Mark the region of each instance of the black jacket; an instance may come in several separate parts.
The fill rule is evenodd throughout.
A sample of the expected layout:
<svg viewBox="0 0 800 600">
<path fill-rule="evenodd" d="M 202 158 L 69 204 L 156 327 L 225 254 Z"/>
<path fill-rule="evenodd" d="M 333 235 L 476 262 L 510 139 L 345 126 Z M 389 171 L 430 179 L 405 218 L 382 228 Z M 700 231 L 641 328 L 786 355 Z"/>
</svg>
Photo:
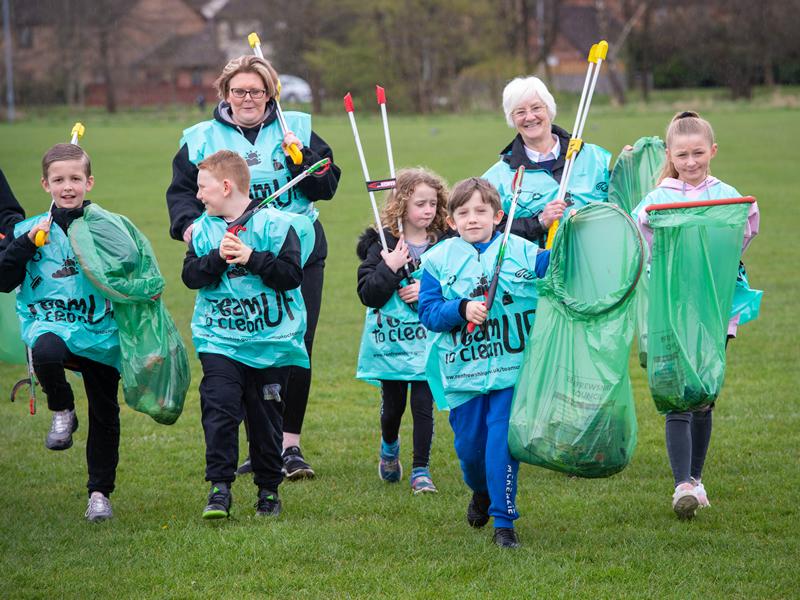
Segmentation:
<svg viewBox="0 0 800 600">
<path fill-rule="evenodd" d="M 166 197 L 170 220 L 170 236 L 177 240 L 182 240 L 184 232 L 195 219 L 201 215 L 204 209 L 202 203 L 196 198 L 198 168 L 189 160 L 187 144 L 184 144 L 172 160 L 173 177 L 166 193 Z M 309 200 L 328 200 L 332 198 L 337 188 L 341 172 L 338 166 L 333 163 L 333 152 L 324 140 L 312 131 L 309 145 L 303 148 L 303 161 L 301 165 L 295 165 L 287 158 L 286 163 L 292 178 L 323 158 L 331 158 L 332 166 L 322 175 L 309 177 L 299 183 L 298 187 Z M 261 124 L 252 128 L 243 128 L 236 125 L 230 117 L 230 108 L 228 103 L 222 102 L 215 108 L 213 116 L 215 120 L 238 131 L 250 142 L 254 143 L 262 127 L 267 127 L 277 120 L 274 101 L 270 101 L 266 106 L 265 119 Z"/>
<path fill-rule="evenodd" d="M 382 247 L 379 235 L 376 229 L 371 226 L 363 232 L 359 239 L 356 251 L 361 263 L 358 269 L 358 276 L 357 291 L 359 298 L 364 305 L 371 308 L 380 308 L 385 305 L 400 286 L 406 275 L 404 268 L 395 273 L 388 267 L 381 256 Z M 398 242 L 398 238 L 394 237 L 389 229 L 384 228 L 384 232 L 388 249 L 393 250 Z M 437 242 L 454 236 L 455 232 L 449 231 L 441 235 Z M 419 265 L 412 262 L 408 266 L 413 272 Z"/>
<path fill-rule="evenodd" d="M 244 268 L 252 274 L 258 275 L 266 286 L 277 291 L 286 291 L 299 287 L 303 278 L 301 262 L 300 240 L 294 229 L 290 227 L 283 244 L 277 255 L 268 251 L 253 251 Z M 191 289 L 196 289 L 217 284 L 227 271 L 229 265 L 221 256 L 218 250 L 214 250 L 203 256 L 197 256 L 191 242 L 183 263 L 182 278 L 185 285 Z M 254 200 L 248 209 L 258 204 Z"/>
<path fill-rule="evenodd" d="M 4 241 L 5 243 L 0 253 L 0 292 L 11 292 L 24 281 L 28 263 L 34 256 L 38 249 L 25 232 L 17 238 L 13 237 L 13 228 Z M 73 220 L 83 217 L 84 209 L 91 202 L 86 200 L 81 207 L 69 209 L 59 208 L 54 206 L 51 212 L 53 219 L 52 227 L 58 226 L 66 233 Z"/>
<path fill-rule="evenodd" d="M 25 218 L 25 212 L 16 199 L 11 189 L 9 183 L 0 169 L 0 234 L 7 235 L 13 232 L 14 226 Z"/>
<path fill-rule="evenodd" d="M 560 145 L 560 152 L 555 162 L 547 169 L 537 163 L 532 162 L 528 157 L 520 134 L 515 137 L 510 144 L 501 151 L 502 161 L 506 163 L 512 171 L 524 165 L 527 170 L 547 170 L 556 181 L 560 183 L 563 172 L 570 136 L 568 132 L 553 124 L 551 128 L 552 133 L 558 137 Z M 538 213 L 529 217 L 515 217 L 511 228 L 511 232 L 537 244 L 543 247 L 546 240 L 547 231 L 538 220 Z M 507 219 L 505 215 L 498 226 L 498 230 L 504 230 Z"/>
</svg>

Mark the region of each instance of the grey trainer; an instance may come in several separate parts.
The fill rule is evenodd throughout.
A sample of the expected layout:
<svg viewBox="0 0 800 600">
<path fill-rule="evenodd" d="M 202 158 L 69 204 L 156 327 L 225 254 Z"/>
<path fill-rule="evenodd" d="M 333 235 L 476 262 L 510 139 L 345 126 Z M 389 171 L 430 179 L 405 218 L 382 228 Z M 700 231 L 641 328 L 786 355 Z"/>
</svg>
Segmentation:
<svg viewBox="0 0 800 600">
<path fill-rule="evenodd" d="M 100 492 L 93 492 L 90 496 L 85 514 L 86 519 L 90 522 L 98 522 L 112 518 L 113 514 L 111 504 L 109 498 L 104 495 Z"/>
<path fill-rule="evenodd" d="M 52 417 L 51 428 L 47 435 L 45 444 L 48 449 L 55 450 L 65 450 L 71 447 L 73 443 L 72 434 L 78 427 L 78 420 L 74 409 L 70 410 L 54 411 Z"/>
</svg>

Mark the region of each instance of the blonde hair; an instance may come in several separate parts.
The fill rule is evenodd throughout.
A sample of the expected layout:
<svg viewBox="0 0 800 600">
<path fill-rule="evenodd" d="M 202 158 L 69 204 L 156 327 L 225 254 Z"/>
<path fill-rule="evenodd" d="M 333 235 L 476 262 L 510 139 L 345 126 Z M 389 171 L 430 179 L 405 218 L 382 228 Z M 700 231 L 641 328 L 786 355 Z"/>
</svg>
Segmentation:
<svg viewBox="0 0 800 600">
<path fill-rule="evenodd" d="M 428 231 L 432 243 L 436 242 L 441 234 L 446 231 L 447 203 L 448 190 L 445 182 L 439 175 L 422 167 L 400 169 L 397 173 L 395 188 L 391 190 L 387 197 L 381 212 L 381 221 L 383 226 L 389 229 L 393 236 L 399 237 L 398 220 L 405 218 L 407 211 L 407 204 L 419 184 L 427 185 L 436 191 L 437 198 L 436 213 Z"/>
<path fill-rule="evenodd" d="M 704 137 L 711 147 L 715 143 L 715 139 L 713 129 L 708 121 L 700 117 L 698 113 L 693 111 L 684 111 L 676 114 L 672 119 L 666 130 L 666 148 L 670 149 L 678 136 L 691 135 L 700 135 Z M 665 178 L 678 178 L 678 173 L 668 155 L 657 180 L 657 185 L 661 183 Z"/>
<path fill-rule="evenodd" d="M 495 214 L 502 209 L 501 199 L 497 190 L 490 182 L 485 179 L 476 177 L 471 177 L 457 182 L 451 192 L 448 204 L 448 212 L 451 218 L 457 209 L 468 202 L 476 191 L 480 193 L 481 198 L 484 204 L 489 204 L 493 210 Z"/>
<path fill-rule="evenodd" d="M 80 146 L 69 143 L 60 143 L 51 147 L 45 154 L 42 159 L 42 176 L 47 181 L 49 168 L 53 163 L 61 161 L 82 160 L 84 168 L 84 173 L 88 180 L 91 175 L 91 161 L 89 156 Z"/>
<path fill-rule="evenodd" d="M 259 76 L 264 83 L 265 88 L 269 97 L 275 97 L 277 93 L 278 74 L 270 62 L 254 55 L 243 55 L 228 62 L 217 79 L 215 80 L 214 85 L 221 100 L 226 100 L 230 91 L 230 82 L 233 77 L 240 73 L 253 73 Z"/>
<path fill-rule="evenodd" d="M 234 152 L 227 150 L 220 150 L 207 157 L 198 164 L 198 170 L 207 170 L 219 181 L 226 179 L 230 180 L 235 186 L 239 192 L 245 195 L 249 195 L 250 179 L 250 172 L 246 162 L 241 156 Z"/>
<path fill-rule="evenodd" d="M 503 108 L 507 123 L 512 129 L 515 125 L 512 116 L 513 111 L 519 107 L 523 102 L 530 98 L 536 97 L 544 103 L 551 121 L 555 119 L 557 112 L 555 100 L 545 84 L 539 78 L 532 76 L 523 78 L 519 77 L 514 79 L 507 84 L 503 90 L 502 99 Z"/>
</svg>

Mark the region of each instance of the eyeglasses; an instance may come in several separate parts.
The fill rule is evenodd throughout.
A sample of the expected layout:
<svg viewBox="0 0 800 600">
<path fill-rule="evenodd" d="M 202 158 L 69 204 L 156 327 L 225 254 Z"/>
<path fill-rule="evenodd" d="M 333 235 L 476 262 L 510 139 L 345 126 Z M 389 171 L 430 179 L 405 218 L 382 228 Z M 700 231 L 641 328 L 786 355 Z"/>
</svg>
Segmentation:
<svg viewBox="0 0 800 600">
<path fill-rule="evenodd" d="M 235 88 L 231 88 L 230 91 L 233 96 L 240 99 L 244 98 L 248 93 L 253 100 L 264 98 L 267 90 L 263 89 L 251 89 Z"/>
<path fill-rule="evenodd" d="M 527 108 L 520 107 L 511 112 L 513 119 L 518 119 L 525 118 L 529 113 L 535 116 L 540 116 L 547 113 L 547 109 L 546 106 L 538 105 L 533 105 Z"/>
</svg>

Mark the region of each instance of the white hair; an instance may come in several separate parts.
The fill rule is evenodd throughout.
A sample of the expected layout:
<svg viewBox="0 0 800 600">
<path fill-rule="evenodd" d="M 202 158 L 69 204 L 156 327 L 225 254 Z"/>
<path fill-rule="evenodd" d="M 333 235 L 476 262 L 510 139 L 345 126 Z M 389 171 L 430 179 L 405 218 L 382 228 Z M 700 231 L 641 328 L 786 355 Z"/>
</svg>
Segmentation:
<svg viewBox="0 0 800 600">
<path fill-rule="evenodd" d="M 544 83 L 538 78 L 534 76 L 524 77 L 518 77 L 509 82 L 505 87 L 503 91 L 503 108 L 507 122 L 510 127 L 514 127 L 514 123 L 512 117 L 512 112 L 517 108 L 525 101 L 537 97 L 544 103 L 547 109 L 550 120 L 553 121 L 556 116 L 556 104 L 554 98 Z"/>
</svg>

